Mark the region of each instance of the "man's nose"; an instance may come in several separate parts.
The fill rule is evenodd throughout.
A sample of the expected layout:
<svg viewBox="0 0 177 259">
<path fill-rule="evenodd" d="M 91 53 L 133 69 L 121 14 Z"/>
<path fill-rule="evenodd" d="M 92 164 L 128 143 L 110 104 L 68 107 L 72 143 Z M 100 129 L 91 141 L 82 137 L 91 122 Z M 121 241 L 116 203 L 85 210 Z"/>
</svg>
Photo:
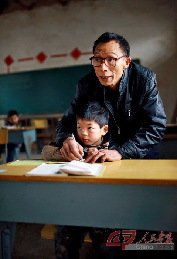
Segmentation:
<svg viewBox="0 0 177 259">
<path fill-rule="evenodd" d="M 105 60 L 103 61 L 102 62 L 100 66 L 100 69 L 103 70 L 108 70 L 108 68 L 106 64 L 105 65 Z"/>
</svg>

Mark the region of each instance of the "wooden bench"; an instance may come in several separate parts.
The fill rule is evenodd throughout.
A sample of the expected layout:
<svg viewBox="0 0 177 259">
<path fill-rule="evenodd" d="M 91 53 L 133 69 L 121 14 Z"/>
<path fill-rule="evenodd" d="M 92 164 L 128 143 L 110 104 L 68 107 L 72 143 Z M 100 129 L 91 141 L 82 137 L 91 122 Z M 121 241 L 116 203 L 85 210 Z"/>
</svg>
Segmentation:
<svg viewBox="0 0 177 259">
<path fill-rule="evenodd" d="M 55 225 L 45 224 L 41 231 L 41 238 L 47 239 L 54 240 L 55 234 L 57 230 L 57 225 Z M 85 237 L 84 242 L 92 242 L 92 239 L 91 241 L 88 231 Z"/>
</svg>

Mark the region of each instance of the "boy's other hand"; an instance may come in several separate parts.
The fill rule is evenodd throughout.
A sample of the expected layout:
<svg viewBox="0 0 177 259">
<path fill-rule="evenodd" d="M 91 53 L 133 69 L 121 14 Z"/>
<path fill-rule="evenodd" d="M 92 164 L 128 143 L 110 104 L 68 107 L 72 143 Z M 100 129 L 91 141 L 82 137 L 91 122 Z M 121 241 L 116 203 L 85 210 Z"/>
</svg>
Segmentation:
<svg viewBox="0 0 177 259">
<path fill-rule="evenodd" d="M 83 147 L 77 142 L 76 142 L 74 138 L 70 137 L 69 137 L 67 138 L 66 138 L 61 149 L 60 148 L 60 152 L 63 158 L 67 161 L 77 160 L 78 162 L 81 158 L 82 160 L 83 152 Z"/>
</svg>

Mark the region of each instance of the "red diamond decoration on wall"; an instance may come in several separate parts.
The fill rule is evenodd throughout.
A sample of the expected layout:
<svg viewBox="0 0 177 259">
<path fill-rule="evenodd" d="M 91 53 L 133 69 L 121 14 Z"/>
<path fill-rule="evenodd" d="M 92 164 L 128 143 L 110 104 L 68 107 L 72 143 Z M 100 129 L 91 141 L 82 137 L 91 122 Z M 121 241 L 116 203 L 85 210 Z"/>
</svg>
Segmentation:
<svg viewBox="0 0 177 259">
<path fill-rule="evenodd" d="M 46 53 L 40 52 L 42 53 L 39 53 L 36 57 L 37 60 L 41 63 L 43 63 L 47 57 L 45 54 Z"/>
<path fill-rule="evenodd" d="M 10 55 L 8 56 L 4 59 L 4 61 L 8 67 L 9 66 L 15 61 L 13 59 Z"/>
<path fill-rule="evenodd" d="M 71 52 L 71 56 L 76 59 L 78 59 L 82 53 L 81 52 L 78 48 L 76 48 Z"/>
</svg>

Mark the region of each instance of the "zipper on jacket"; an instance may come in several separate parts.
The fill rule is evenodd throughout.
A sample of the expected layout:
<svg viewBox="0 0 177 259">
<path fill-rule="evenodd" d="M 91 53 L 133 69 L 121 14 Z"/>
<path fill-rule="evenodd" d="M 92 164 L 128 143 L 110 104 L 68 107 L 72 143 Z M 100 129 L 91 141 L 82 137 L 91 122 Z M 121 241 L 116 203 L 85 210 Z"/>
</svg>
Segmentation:
<svg viewBox="0 0 177 259">
<path fill-rule="evenodd" d="M 113 118 L 116 126 L 117 126 L 118 134 L 119 136 L 120 134 L 120 128 L 117 123 L 116 118 L 115 120 L 114 113 L 112 111 L 112 106 L 110 106 L 106 101 L 105 104 L 108 109 L 112 115 Z"/>
<path fill-rule="evenodd" d="M 128 112 L 128 116 L 131 117 L 131 110 L 129 108 Z"/>
<path fill-rule="evenodd" d="M 118 135 L 120 135 L 120 128 L 117 123 L 116 119 L 115 119 L 113 110 L 112 109 L 112 105 L 109 104 L 109 101 L 106 101 L 105 98 L 105 88 L 104 90 L 104 102 L 105 106 L 106 106 L 112 115 L 113 118 L 116 126 L 117 126 Z M 118 102 L 117 100 L 117 104 L 118 106 Z"/>
<path fill-rule="evenodd" d="M 117 124 L 118 130 L 118 135 L 120 135 L 120 128 Z"/>
</svg>

